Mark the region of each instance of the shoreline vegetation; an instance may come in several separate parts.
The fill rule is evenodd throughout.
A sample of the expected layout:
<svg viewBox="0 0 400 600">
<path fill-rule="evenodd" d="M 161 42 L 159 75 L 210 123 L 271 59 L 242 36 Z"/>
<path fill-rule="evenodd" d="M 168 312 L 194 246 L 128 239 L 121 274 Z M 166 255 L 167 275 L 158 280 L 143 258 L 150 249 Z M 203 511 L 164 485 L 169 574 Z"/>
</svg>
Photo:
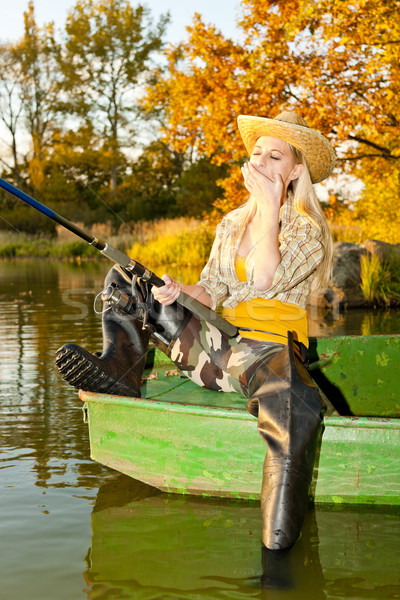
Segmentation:
<svg viewBox="0 0 400 600">
<path fill-rule="evenodd" d="M 202 220 L 194 218 L 181 217 L 173 219 L 162 219 L 152 222 L 140 222 L 132 228 L 124 224 L 116 234 L 111 223 L 94 224 L 89 230 L 91 234 L 135 258 L 143 264 L 155 267 L 163 265 L 200 268 L 206 263 L 215 233 L 215 227 Z M 78 262 L 95 260 L 99 255 L 98 251 L 61 226 L 57 226 L 56 236 L 23 234 L 18 232 L 0 232 L 0 259 L 43 258 Z M 397 246 L 393 246 L 394 251 L 389 258 L 383 259 L 375 254 L 364 254 L 360 259 L 360 289 L 367 307 L 400 307 L 400 256 Z M 82 229 L 86 229 L 84 223 L 77 223 Z M 338 242 L 337 230 L 334 236 Z"/>
<path fill-rule="evenodd" d="M 172 219 L 162 219 L 152 222 L 141 222 L 132 227 L 124 224 L 116 233 L 111 223 L 99 223 L 89 227 L 79 222 L 74 224 L 90 234 L 133 257 L 140 256 L 139 262 L 148 263 L 156 266 L 168 264 L 172 266 L 178 265 L 191 267 L 204 265 L 208 258 L 215 232 L 215 227 L 195 218 L 180 217 Z M 100 252 L 61 226 L 57 226 L 55 236 L 43 233 L 37 235 L 16 231 L 0 231 L 0 259 L 25 258 L 45 258 L 63 260 L 89 260 L 98 256 Z"/>
</svg>

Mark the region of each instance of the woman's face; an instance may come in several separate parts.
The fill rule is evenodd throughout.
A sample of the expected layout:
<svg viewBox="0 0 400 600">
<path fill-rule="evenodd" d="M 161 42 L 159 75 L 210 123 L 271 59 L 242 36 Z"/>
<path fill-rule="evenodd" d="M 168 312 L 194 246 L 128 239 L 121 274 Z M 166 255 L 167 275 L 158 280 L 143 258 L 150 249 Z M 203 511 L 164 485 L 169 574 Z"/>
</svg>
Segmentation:
<svg viewBox="0 0 400 600">
<path fill-rule="evenodd" d="M 293 154 L 286 142 L 278 138 L 267 136 L 263 136 L 257 139 L 250 161 L 260 173 L 273 180 L 275 175 L 279 174 L 281 176 L 286 188 L 291 181 L 298 178 L 303 168 L 303 164 L 296 164 Z"/>
</svg>

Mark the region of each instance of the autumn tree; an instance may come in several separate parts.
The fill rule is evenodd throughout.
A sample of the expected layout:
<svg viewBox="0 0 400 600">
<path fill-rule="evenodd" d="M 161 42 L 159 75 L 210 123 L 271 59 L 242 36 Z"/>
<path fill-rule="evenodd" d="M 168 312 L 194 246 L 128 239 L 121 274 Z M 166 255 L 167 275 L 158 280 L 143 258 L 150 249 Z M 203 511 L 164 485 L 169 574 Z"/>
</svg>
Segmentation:
<svg viewBox="0 0 400 600">
<path fill-rule="evenodd" d="M 396 206 L 400 197 L 400 23 L 398 16 L 400 11 L 400 2 L 396 0 L 360 0 L 345 7 L 337 0 L 330 2 L 325 1 L 317 4 L 320 14 L 327 13 L 330 6 L 331 18 L 324 23 L 323 31 L 326 47 L 325 65 L 335 65 L 335 58 L 339 56 L 343 68 L 335 71 L 335 90 L 338 117 L 335 132 L 339 139 L 347 141 L 340 161 L 342 168 L 354 174 L 364 182 L 365 188 L 352 213 L 353 221 L 363 228 L 364 237 L 373 237 L 393 243 L 400 242 L 400 218 Z M 323 89 L 320 93 L 321 103 L 327 98 Z"/>
<path fill-rule="evenodd" d="M 8 146 L 9 152 L 3 152 L 0 158 L 1 163 L 16 184 L 19 185 L 21 168 L 20 161 L 22 161 L 21 154 L 18 149 L 18 134 L 21 129 L 23 104 L 21 98 L 21 80 L 22 76 L 20 64 L 15 61 L 11 46 L 3 43 L 0 47 L 0 118 L 9 139 Z"/>
<path fill-rule="evenodd" d="M 169 70 L 167 75 L 160 74 L 158 85 L 148 90 L 147 107 L 167 107 L 163 135 L 181 152 L 190 147 L 201 156 L 208 157 L 217 164 L 225 163 L 230 166 L 230 177 L 223 182 L 220 199 L 214 205 L 225 213 L 247 197 L 237 165 L 246 155 L 237 131 L 236 118 L 239 113 L 275 116 L 284 108 L 297 110 L 305 117 L 309 125 L 323 131 L 337 147 L 339 156 L 337 172 L 345 170 L 362 178 L 372 170 L 381 177 L 392 177 L 399 160 L 399 18 L 400 0 L 357 0 L 350 4 L 337 0 L 269 0 L 265 2 L 242 0 L 239 22 L 242 38 L 240 43 L 227 39 L 214 27 L 203 22 L 199 15 L 195 16 L 186 41 L 168 50 Z"/>
<path fill-rule="evenodd" d="M 153 67 L 152 60 L 162 47 L 162 40 L 168 17 L 163 15 L 152 27 L 149 12 L 141 3 L 134 7 L 126 0 L 78 0 L 67 18 L 65 44 L 61 62 L 63 72 L 64 106 L 66 112 L 75 115 L 79 122 L 91 126 L 98 139 L 98 147 L 103 155 L 111 190 L 115 192 L 118 182 L 118 174 L 124 171 L 127 163 L 124 148 L 138 146 L 137 124 L 138 120 L 137 99 L 142 86 L 148 81 Z"/>
<path fill-rule="evenodd" d="M 57 128 L 59 81 L 57 77 L 59 46 L 55 39 L 53 25 L 49 24 L 40 29 L 36 22 L 33 2 L 29 1 L 27 10 L 24 14 L 24 34 L 22 38 L 12 49 L 13 58 L 21 70 L 20 87 L 25 129 L 29 133 L 31 145 L 30 154 L 28 158 L 30 181 L 34 188 L 40 187 L 44 180 L 44 163 L 46 150 L 51 141 L 53 133 Z"/>
<path fill-rule="evenodd" d="M 9 153 L 12 163 L 7 163 L 3 157 L 2 161 L 13 180 L 19 183 L 21 172 L 26 163 L 28 167 L 31 184 L 37 188 L 43 183 L 45 154 L 53 133 L 57 128 L 57 99 L 59 91 L 57 77 L 57 56 L 59 49 L 54 36 L 53 26 L 49 24 L 41 28 L 36 23 L 33 1 L 30 1 L 24 15 L 24 33 L 21 39 L 15 43 L 0 45 L 0 117 L 9 135 Z M 30 146 L 18 149 L 18 140 L 23 136 L 28 137 Z"/>
</svg>

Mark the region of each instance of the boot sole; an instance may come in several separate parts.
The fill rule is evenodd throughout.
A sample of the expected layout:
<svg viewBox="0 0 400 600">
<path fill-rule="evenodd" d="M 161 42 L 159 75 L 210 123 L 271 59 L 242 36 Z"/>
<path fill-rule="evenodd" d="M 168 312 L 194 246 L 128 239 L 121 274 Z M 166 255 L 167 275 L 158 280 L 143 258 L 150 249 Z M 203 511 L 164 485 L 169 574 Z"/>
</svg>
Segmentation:
<svg viewBox="0 0 400 600">
<path fill-rule="evenodd" d="M 68 344 L 63 346 L 57 351 L 56 358 L 56 365 L 63 379 L 73 387 L 87 391 L 99 393 L 105 393 L 133 397 L 140 397 L 140 391 L 134 389 L 129 385 L 124 384 L 122 378 L 117 380 L 112 376 L 105 372 L 91 360 L 91 355 L 75 344 Z"/>
</svg>

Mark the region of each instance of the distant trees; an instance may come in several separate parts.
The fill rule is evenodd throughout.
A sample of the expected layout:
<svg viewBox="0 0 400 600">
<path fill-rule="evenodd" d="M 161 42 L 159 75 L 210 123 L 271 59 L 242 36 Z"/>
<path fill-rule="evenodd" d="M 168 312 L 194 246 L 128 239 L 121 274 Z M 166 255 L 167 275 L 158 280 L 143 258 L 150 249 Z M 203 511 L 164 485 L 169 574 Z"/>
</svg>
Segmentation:
<svg viewBox="0 0 400 600">
<path fill-rule="evenodd" d="M 3 126 L 9 138 L 9 156 L 0 156 L 2 171 L 6 170 L 18 185 L 20 181 L 20 155 L 18 149 L 18 142 L 17 135 L 22 117 L 22 113 L 23 105 L 21 97 L 21 69 L 20 65 L 14 58 L 12 48 L 6 45 L 0 45 L 0 118 Z"/>
<path fill-rule="evenodd" d="M 169 16 L 163 14 L 158 21 L 152 19 L 149 10 L 141 4 L 134 6 L 127 0 L 78 0 L 69 13 L 63 31 L 56 34 L 52 23 L 39 27 L 35 19 L 34 2 L 30 0 L 24 15 L 24 34 L 19 41 L 0 45 L 0 117 L 8 146 L 1 154 L 1 169 L 4 177 L 32 192 L 72 220 L 88 222 L 109 220 L 118 225 L 123 222 L 192 213 L 194 205 L 198 214 L 212 206 L 215 195 L 196 200 L 192 207 L 184 206 L 178 199 L 179 183 L 186 169 L 196 170 L 194 158 L 173 149 L 168 144 L 156 142 L 158 122 L 162 112 L 145 114 L 139 102 L 147 85 L 155 82 L 155 68 L 164 44 L 164 35 Z M 30 210 L 4 194 L 0 195 L 1 214 L 0 227 L 6 227 L 9 220 L 23 230 L 52 229 L 36 216 L 29 219 Z"/>
<path fill-rule="evenodd" d="M 150 80 L 154 64 L 152 60 L 163 46 L 163 35 L 169 17 L 163 16 L 153 29 L 149 20 L 149 11 L 140 4 L 134 8 L 125 0 L 82 0 L 75 5 L 67 19 L 63 49 L 60 61 L 64 101 L 63 106 L 66 114 L 73 114 L 83 125 L 90 126 L 103 156 L 103 166 L 109 177 L 110 190 L 116 192 L 119 170 L 123 175 L 127 166 L 127 160 L 122 149 L 136 146 L 137 128 L 139 123 L 137 99 L 144 84 Z"/>
<path fill-rule="evenodd" d="M 337 174 L 346 173 L 360 178 L 366 186 L 355 207 L 347 207 L 341 193 L 340 211 L 332 203 L 327 212 L 333 220 L 355 223 L 367 234 L 392 242 L 400 240 L 400 213 L 396 209 L 400 193 L 400 0 L 355 0 L 349 4 L 339 0 L 242 0 L 238 25 L 241 35 L 238 42 L 225 37 L 212 25 L 207 25 L 198 14 L 188 29 L 187 39 L 177 46 L 163 47 L 168 14 L 155 21 L 141 3 L 134 6 L 127 0 L 78 0 L 70 11 L 63 32 L 56 34 L 52 25 L 37 27 L 32 0 L 25 14 L 25 34 L 17 43 L 0 45 L 0 116 L 9 146 L 0 159 L 4 177 L 30 188 L 69 217 L 87 222 L 112 218 L 116 222 L 180 215 L 200 215 L 213 207 L 220 214 L 242 203 L 247 197 L 238 165 L 246 156 L 235 121 L 239 113 L 274 116 L 286 107 L 299 111 L 310 125 L 326 133 L 338 150 Z M 1 216 L 11 211 L 10 200 L 1 195 Z"/>
</svg>

